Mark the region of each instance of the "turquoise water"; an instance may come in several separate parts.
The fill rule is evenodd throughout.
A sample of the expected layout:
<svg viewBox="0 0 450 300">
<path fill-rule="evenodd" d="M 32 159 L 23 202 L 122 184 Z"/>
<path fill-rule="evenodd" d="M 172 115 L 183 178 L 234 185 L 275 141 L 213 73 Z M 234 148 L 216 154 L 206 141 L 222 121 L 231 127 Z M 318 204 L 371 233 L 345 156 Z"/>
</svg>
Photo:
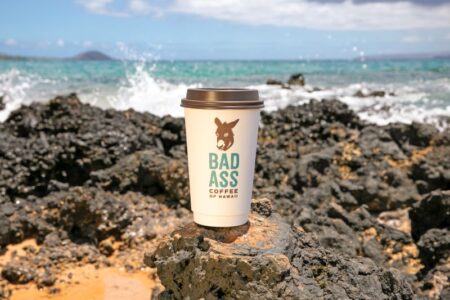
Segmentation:
<svg viewBox="0 0 450 300">
<path fill-rule="evenodd" d="M 450 116 L 450 60 L 401 60 L 353 61 L 334 60 L 324 61 L 153 61 L 106 61 L 108 62 L 51 60 L 31 61 L 0 61 L 0 95 L 4 94 L 7 108 L 0 116 L 0 120 L 5 119 L 8 113 L 22 104 L 28 104 L 34 101 L 44 101 L 58 94 L 77 92 L 82 101 L 103 107 L 113 107 L 119 109 L 131 108 L 160 114 L 182 115 L 178 103 L 188 87 L 223 86 L 249 87 L 258 88 L 267 105 L 267 109 L 274 109 L 290 104 L 301 103 L 309 99 L 324 99 L 337 98 L 347 103 L 363 117 L 378 123 L 396 121 L 409 122 L 413 120 L 436 123 L 439 127 L 445 118 Z M 271 78 L 286 81 L 291 74 L 299 72 L 305 75 L 307 86 L 322 88 L 321 92 L 312 92 L 309 87 L 286 90 L 276 86 L 265 86 L 266 79 Z M 395 94 L 395 96 L 372 98 L 357 98 L 352 95 L 358 90 L 373 90 L 382 89 Z"/>
<path fill-rule="evenodd" d="M 333 85 L 346 84 L 363 81 L 381 83 L 389 83 L 393 82 L 404 83 L 413 80 L 420 80 L 446 78 L 450 77 L 450 60 L 440 60 L 386 60 L 361 62 L 361 61 L 332 60 L 324 61 L 178 61 L 172 62 L 168 61 L 150 62 L 116 61 L 99 62 L 93 61 L 18 61 L 0 61 L 0 74 L 16 69 L 28 74 L 36 75 L 53 80 L 71 80 L 74 84 L 82 82 L 91 85 L 117 83 L 126 76 L 128 72 L 134 70 L 137 64 L 144 64 L 145 70 L 157 78 L 163 79 L 173 83 L 196 83 L 230 85 L 244 85 L 264 83 L 267 78 L 287 79 L 290 74 L 301 72 L 306 75 L 312 85 Z"/>
</svg>

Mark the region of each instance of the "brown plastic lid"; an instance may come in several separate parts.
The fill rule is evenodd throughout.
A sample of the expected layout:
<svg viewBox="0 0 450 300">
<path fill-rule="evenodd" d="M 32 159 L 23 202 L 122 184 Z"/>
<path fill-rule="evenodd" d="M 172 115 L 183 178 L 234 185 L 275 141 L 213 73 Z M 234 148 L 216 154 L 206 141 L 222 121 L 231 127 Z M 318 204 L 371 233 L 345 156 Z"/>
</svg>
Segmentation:
<svg viewBox="0 0 450 300">
<path fill-rule="evenodd" d="M 257 90 L 251 89 L 229 88 L 196 88 L 192 89 L 188 89 L 187 92 L 186 98 L 182 99 L 181 104 L 182 107 L 203 109 L 258 109 L 264 107 L 263 101 L 259 99 L 259 95 Z"/>
</svg>

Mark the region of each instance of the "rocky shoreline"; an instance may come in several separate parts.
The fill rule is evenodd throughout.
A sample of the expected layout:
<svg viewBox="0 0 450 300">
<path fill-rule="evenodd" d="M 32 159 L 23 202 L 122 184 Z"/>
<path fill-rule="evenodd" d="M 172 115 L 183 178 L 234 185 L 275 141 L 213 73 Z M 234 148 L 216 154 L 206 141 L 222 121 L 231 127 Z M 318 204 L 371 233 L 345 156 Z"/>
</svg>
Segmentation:
<svg viewBox="0 0 450 300">
<path fill-rule="evenodd" d="M 26 255 L 17 255 L 1 266 L 0 298 L 8 299 L 17 285 L 34 284 L 58 294 L 58 282 L 71 280 L 60 276 L 61 272 L 69 266 L 92 264 L 98 268 L 119 265 L 131 272 L 145 267 L 143 256 L 154 248 L 176 228 L 191 221 L 184 129 L 183 119 L 126 111 L 102 110 L 80 102 L 76 94 L 54 98 L 47 104 L 33 104 L 13 112 L 0 128 L 0 253 L 4 253 L 10 245 L 34 238 L 40 246 L 24 248 Z M 379 279 L 366 281 L 360 288 L 376 291 L 391 299 L 444 299 L 450 296 L 449 278 L 450 274 L 450 130 L 440 132 L 430 125 L 416 123 L 379 126 L 364 122 L 343 103 L 331 100 L 290 107 L 262 115 L 255 179 L 254 197 L 270 199 L 274 211 L 293 231 L 298 243 L 286 253 L 295 269 L 302 270 L 299 257 L 315 269 L 313 251 L 323 251 L 337 258 L 328 260 L 327 264 L 337 260 L 358 261 L 358 265 L 367 267 L 375 265 L 380 269 L 369 273 Z M 311 276 L 312 295 L 327 294 L 327 282 L 350 282 L 352 276 L 338 268 L 329 268 L 326 276 Z M 393 290 L 379 288 L 380 276 L 389 272 L 395 273 L 395 283 L 389 285 Z M 339 287 L 344 298 L 360 299 L 358 292 Z M 167 254 L 158 256 L 158 262 L 162 265 Z M 305 242 L 299 232 L 305 234 L 310 242 Z M 218 293 L 215 298 L 228 295 Z"/>
</svg>

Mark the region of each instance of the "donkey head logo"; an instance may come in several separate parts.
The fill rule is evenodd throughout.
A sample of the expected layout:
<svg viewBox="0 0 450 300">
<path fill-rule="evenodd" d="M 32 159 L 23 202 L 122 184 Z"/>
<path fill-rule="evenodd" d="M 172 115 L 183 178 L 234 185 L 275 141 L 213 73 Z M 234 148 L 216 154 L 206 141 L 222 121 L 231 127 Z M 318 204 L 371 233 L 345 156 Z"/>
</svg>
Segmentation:
<svg viewBox="0 0 450 300">
<path fill-rule="evenodd" d="M 229 123 L 225 122 L 221 122 L 218 118 L 215 118 L 215 123 L 217 126 L 216 134 L 217 138 L 217 143 L 216 145 L 219 150 L 225 151 L 227 150 L 233 145 L 234 141 L 234 134 L 232 130 L 236 125 L 238 123 L 239 119 L 237 119 Z"/>
</svg>

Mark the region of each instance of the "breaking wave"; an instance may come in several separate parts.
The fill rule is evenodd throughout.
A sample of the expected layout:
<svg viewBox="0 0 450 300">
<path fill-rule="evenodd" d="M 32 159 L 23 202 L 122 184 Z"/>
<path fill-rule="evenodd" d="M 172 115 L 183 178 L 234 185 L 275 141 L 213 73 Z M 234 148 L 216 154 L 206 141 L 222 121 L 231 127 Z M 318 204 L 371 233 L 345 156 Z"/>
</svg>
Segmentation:
<svg viewBox="0 0 450 300">
<path fill-rule="evenodd" d="M 84 103 L 88 103 L 104 108 L 112 108 L 120 110 L 133 109 L 142 112 L 149 112 L 160 116 L 168 114 L 175 116 L 182 116 L 183 112 L 179 104 L 187 89 L 193 87 L 203 87 L 203 83 L 193 83 L 173 82 L 155 77 L 153 68 L 144 61 L 137 61 L 124 67 L 123 74 L 116 75 L 113 79 L 101 79 L 93 80 L 89 78 L 64 76 L 57 78 L 46 78 L 43 74 L 38 75 L 14 68 L 0 72 L 0 96 L 3 95 L 4 109 L 0 111 L 0 122 L 5 121 L 9 114 L 22 105 L 28 105 L 35 101 L 45 101 L 57 95 L 72 92 L 77 92 Z M 448 123 L 450 119 L 450 78 L 441 78 L 422 81 L 384 85 L 358 83 L 327 88 L 316 88 L 309 86 L 286 89 L 279 86 L 262 84 L 245 86 L 258 89 L 262 98 L 265 102 L 266 110 L 273 110 L 291 105 L 302 104 L 312 99 L 321 100 L 339 99 L 348 105 L 363 119 L 382 125 L 392 122 L 399 122 L 410 123 L 414 121 L 433 124 L 442 130 L 448 127 Z M 384 95 L 370 95 L 371 91 L 382 91 Z"/>
</svg>

